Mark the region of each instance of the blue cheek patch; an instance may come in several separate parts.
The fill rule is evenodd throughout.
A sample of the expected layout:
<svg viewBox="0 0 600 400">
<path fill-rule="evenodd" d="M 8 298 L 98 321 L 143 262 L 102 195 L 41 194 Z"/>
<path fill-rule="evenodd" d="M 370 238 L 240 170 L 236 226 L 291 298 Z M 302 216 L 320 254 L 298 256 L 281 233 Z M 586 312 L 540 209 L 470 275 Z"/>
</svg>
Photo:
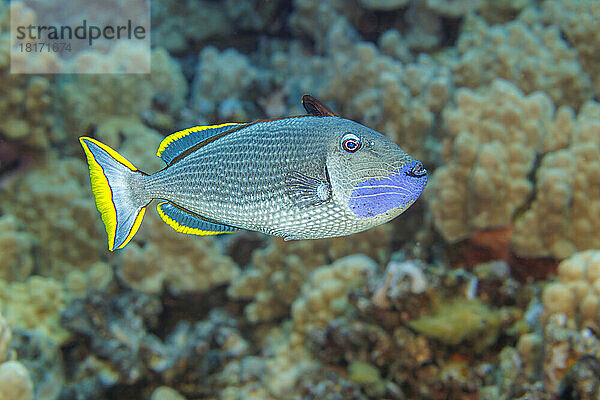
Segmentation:
<svg viewBox="0 0 600 400">
<path fill-rule="evenodd" d="M 399 207 L 402 211 L 410 206 L 420 195 L 426 186 L 427 180 L 427 174 L 420 177 L 411 176 L 407 174 L 414 167 L 419 164 L 418 161 L 413 161 L 404 166 L 401 170 L 395 171 L 386 177 L 380 178 L 372 178 L 359 183 L 354 189 L 350 197 L 349 206 L 353 213 L 360 218 L 366 218 L 373 217 Z"/>
</svg>

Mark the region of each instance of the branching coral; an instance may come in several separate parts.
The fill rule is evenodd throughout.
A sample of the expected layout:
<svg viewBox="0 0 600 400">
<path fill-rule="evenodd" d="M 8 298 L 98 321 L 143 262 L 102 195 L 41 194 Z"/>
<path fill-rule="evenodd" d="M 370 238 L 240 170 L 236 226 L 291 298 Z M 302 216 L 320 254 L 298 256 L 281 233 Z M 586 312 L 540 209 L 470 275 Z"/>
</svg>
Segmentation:
<svg viewBox="0 0 600 400">
<path fill-rule="evenodd" d="M 192 88 L 192 107 L 204 116 L 213 118 L 228 119 L 235 121 L 245 121 L 256 116 L 253 103 L 247 99 L 255 98 L 257 89 L 260 85 L 260 81 L 265 79 L 264 73 L 258 68 L 250 64 L 249 59 L 234 49 L 228 49 L 220 53 L 215 47 L 206 47 L 201 51 L 195 79 Z"/>
<path fill-rule="evenodd" d="M 542 92 L 525 96 L 511 84 L 502 80 L 496 80 L 488 91 L 477 93 L 462 88 L 456 94 L 456 106 L 447 108 L 444 113 L 444 127 L 449 136 L 445 141 L 444 154 L 449 162 L 436 171 L 428 194 L 436 227 L 448 241 L 459 241 L 477 231 L 514 225 L 511 241 L 514 250 L 518 255 L 531 257 L 550 256 L 560 259 L 567 257 L 575 251 L 597 247 L 600 227 L 595 219 L 589 217 L 600 212 L 600 198 L 597 188 L 600 182 L 599 147 L 600 130 L 599 105 L 593 101 L 585 104 L 576 118 L 571 108 L 562 107 L 555 111 L 553 104 Z M 534 170 L 538 159 L 541 165 Z M 535 182 L 531 173 L 536 172 Z"/>
<path fill-rule="evenodd" d="M 148 76 L 132 74 L 121 75 L 101 74 L 76 75 L 63 78 L 58 85 L 57 90 L 61 100 L 61 113 L 65 122 L 65 127 L 72 135 L 79 136 L 91 128 L 97 126 L 111 117 L 122 116 L 137 118 L 143 110 L 151 109 L 152 101 L 158 96 L 167 96 L 171 110 L 178 110 L 184 105 L 187 92 L 187 83 L 181 71 L 181 67 L 173 60 L 163 48 L 157 48 L 152 51 L 151 58 L 152 73 Z"/>
<path fill-rule="evenodd" d="M 353 255 L 339 259 L 331 264 L 314 269 L 310 275 L 302 290 L 302 294 L 297 298 L 292 307 L 292 321 L 279 328 L 272 329 L 266 338 L 260 363 L 265 370 L 257 379 L 270 395 L 261 398 L 284 398 L 302 382 L 306 382 L 320 373 L 321 367 L 305 346 L 305 341 L 314 328 L 323 327 L 331 320 L 343 314 L 351 308 L 348 302 L 348 292 L 376 271 L 377 263 L 363 255 Z M 229 392 L 235 393 L 232 387 Z"/>
<path fill-rule="evenodd" d="M 562 132 L 569 142 L 569 147 L 546 155 L 536 173 L 536 196 L 531 206 L 516 222 L 513 243 L 516 252 L 521 255 L 530 256 L 552 256 L 561 260 L 579 250 L 600 248 L 600 222 L 596 216 L 600 215 L 600 104 L 590 101 L 582 109 L 575 120 L 569 124 L 571 129 L 566 129 Z"/>
<path fill-rule="evenodd" d="M 261 378 L 262 382 L 270 396 L 266 398 L 280 398 L 295 390 L 300 382 L 318 373 L 319 365 L 317 361 L 313 358 L 304 345 L 301 334 L 292 331 L 290 326 L 284 326 L 283 329 L 277 328 L 272 330 L 266 339 L 264 349 L 265 367 L 264 374 Z"/>
<path fill-rule="evenodd" d="M 525 96 L 513 85 L 503 80 L 496 80 L 488 92 L 476 93 L 466 89 L 459 90 L 456 95 L 456 106 L 446 109 L 444 113 L 444 126 L 448 135 L 444 143 L 444 152 L 448 163 L 435 171 L 428 195 L 436 226 L 447 240 L 454 241 L 467 237 L 474 230 L 505 226 L 511 223 L 516 211 L 525 204 L 534 189 L 529 176 L 534 167 L 536 155 L 547 132 L 552 128 L 554 113 L 552 102 L 542 93 Z"/>
<path fill-rule="evenodd" d="M 12 335 L 11 330 L 5 318 L 0 313 L 0 364 L 7 360 L 9 356 L 8 350 Z"/>
<path fill-rule="evenodd" d="M 57 128 L 55 118 L 52 114 L 52 97 L 53 91 L 51 86 L 52 78 L 32 75 L 16 74 L 10 73 L 10 36 L 7 34 L 10 22 L 8 4 L 3 2 L 0 6 L 0 83 L 0 112 L 3 117 L 0 121 L 0 137 L 36 149 L 47 149 L 51 140 L 61 139 L 61 131 Z M 23 21 L 25 25 L 35 19 L 35 15 L 25 10 L 22 3 L 13 1 L 13 7 L 23 12 Z"/>
<path fill-rule="evenodd" d="M 190 42 L 200 42 L 206 39 L 227 35 L 233 31 L 233 26 L 227 19 L 223 4 L 207 1 L 187 1 L 183 2 L 175 0 L 161 0 L 152 4 L 152 42 L 158 46 L 165 47 L 168 51 L 177 53 L 186 51 Z"/>
<path fill-rule="evenodd" d="M 34 235 L 39 245 L 39 264 L 36 272 L 46 276 L 61 277 L 73 269 L 84 270 L 99 259 L 104 246 L 101 237 L 101 227 L 89 190 L 89 178 L 86 166 L 81 160 L 67 158 L 58 161 L 53 153 L 44 161 L 39 163 L 21 178 L 13 182 L 7 196 L 0 201 L 0 206 L 23 222 L 29 232 Z"/>
<path fill-rule="evenodd" d="M 600 326 L 600 250 L 590 250 L 578 253 L 562 261 L 558 268 L 558 281 L 545 287 L 542 297 L 545 311 L 546 318 L 556 313 L 564 313 L 571 321 L 569 326 L 587 327 L 597 330 Z"/>
<path fill-rule="evenodd" d="M 600 19 L 600 4 L 595 0 L 550 0 L 542 3 L 542 22 L 554 24 L 560 28 L 565 35 L 567 40 L 577 52 L 577 56 L 581 63 L 583 69 L 589 73 L 594 83 L 595 94 L 600 94 L 600 53 L 598 50 L 600 47 L 600 32 L 598 29 L 598 22 Z"/>
<path fill-rule="evenodd" d="M 118 274 L 128 286 L 146 293 L 161 293 L 165 285 L 173 292 L 178 293 L 206 291 L 215 287 L 229 283 L 239 275 L 239 268 L 230 258 L 220 253 L 212 238 L 200 237 L 177 233 L 152 213 L 146 217 L 140 232 L 136 236 L 133 243 L 128 246 L 128 251 L 122 253 L 117 261 L 120 265 L 118 270 Z"/>
<path fill-rule="evenodd" d="M 267 248 L 254 250 L 251 265 L 238 278 L 234 280 L 228 290 L 228 294 L 235 299 L 251 299 L 252 301 L 245 309 L 246 316 L 250 322 L 266 321 L 287 314 L 291 305 L 299 294 L 303 283 L 312 270 L 320 266 L 325 265 L 336 259 L 350 254 L 361 253 L 368 255 L 381 262 L 387 255 L 387 245 L 391 228 L 388 224 L 346 238 L 328 239 L 309 241 L 285 242 L 280 239 L 272 239 Z"/>
<path fill-rule="evenodd" d="M 327 33 L 331 26 L 342 21 L 348 22 L 344 13 L 346 13 L 358 10 L 358 7 L 345 7 L 343 1 L 337 0 L 317 1 L 319 0 L 294 0 L 294 8 L 288 23 L 292 31 L 299 35 L 307 35 L 315 41 L 315 45 L 318 51 L 323 52 L 326 47 L 326 41 Z"/>
<path fill-rule="evenodd" d="M 577 53 L 561 38 L 559 30 L 554 26 L 544 27 L 540 24 L 529 26 L 520 21 L 513 21 L 503 25 L 488 26 L 481 18 L 472 17 L 466 22 L 466 26 L 457 43 L 458 58 L 448 57 L 446 60 L 454 72 L 457 86 L 464 86 L 473 88 L 490 84 L 495 78 L 502 78 L 511 81 L 527 94 L 540 90 L 545 91 L 557 105 L 567 105 L 577 108 L 592 97 L 590 76 L 585 73 L 578 62 Z"/>
<path fill-rule="evenodd" d="M 34 248 L 36 244 L 36 240 L 34 236 L 25 231 L 24 227 L 13 215 L 7 214 L 0 217 L 0 261 L 0 279 L 8 281 L 17 280 L 23 280 L 29 276 L 32 272 L 34 267 Z"/>
<path fill-rule="evenodd" d="M 24 282 L 16 282 L 10 283 L 0 280 L 0 310 L 12 327 L 23 329 L 34 329 L 45 334 L 60 344 L 70 336 L 60 325 L 60 312 L 64 309 L 66 299 L 65 290 L 61 283 L 53 279 L 36 276 L 32 276 Z"/>
<path fill-rule="evenodd" d="M 313 329 L 319 327 L 323 328 L 329 322 L 342 315 L 348 309 L 347 292 L 376 271 L 377 265 L 374 261 L 363 255 L 354 255 L 339 259 L 330 265 L 317 268 L 312 272 L 302 290 L 302 294 L 294 302 L 292 306 L 292 313 L 294 329 L 306 335 Z"/>
<path fill-rule="evenodd" d="M 53 153 L 45 161 L 40 163 L 20 179 L 14 182 L 14 186 L 0 204 L 5 209 L 23 222 L 29 232 L 34 235 L 39 245 L 39 264 L 37 272 L 45 276 L 62 277 L 74 269 L 85 270 L 92 264 L 100 259 L 104 246 L 99 219 L 89 189 L 89 177 L 86 165 L 82 160 L 69 158 L 57 160 Z"/>
<path fill-rule="evenodd" d="M 34 386 L 28 371 L 19 361 L 11 361 L 0 364 L 0 399 L 21 400 L 32 400 L 34 397 Z"/>
</svg>

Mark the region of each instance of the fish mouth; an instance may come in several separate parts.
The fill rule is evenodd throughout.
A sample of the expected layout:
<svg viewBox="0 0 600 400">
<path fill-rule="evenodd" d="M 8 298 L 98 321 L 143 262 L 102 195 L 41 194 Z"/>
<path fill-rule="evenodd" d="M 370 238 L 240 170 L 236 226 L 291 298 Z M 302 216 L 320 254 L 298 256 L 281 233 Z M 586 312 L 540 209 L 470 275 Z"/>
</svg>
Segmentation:
<svg viewBox="0 0 600 400">
<path fill-rule="evenodd" d="M 420 162 L 416 162 L 419 163 L 415 165 L 409 170 L 403 173 L 405 173 L 405 174 L 412 177 L 419 178 L 427 175 L 427 171 Z"/>
</svg>

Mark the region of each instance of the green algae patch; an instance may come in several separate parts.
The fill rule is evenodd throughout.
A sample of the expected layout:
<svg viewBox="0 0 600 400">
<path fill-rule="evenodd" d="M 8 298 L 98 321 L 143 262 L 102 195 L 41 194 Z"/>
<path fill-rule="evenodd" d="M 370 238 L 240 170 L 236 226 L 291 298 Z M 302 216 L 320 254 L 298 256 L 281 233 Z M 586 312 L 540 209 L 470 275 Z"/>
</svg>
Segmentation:
<svg viewBox="0 0 600 400">
<path fill-rule="evenodd" d="M 385 391 L 385 382 L 381 377 L 377 368 L 367 363 L 356 361 L 352 361 L 348 367 L 349 375 L 349 380 L 361 386 L 369 396 L 377 397 L 383 395 Z"/>
<path fill-rule="evenodd" d="M 471 300 L 460 298 L 438 306 L 434 315 L 419 318 L 408 323 L 411 328 L 428 337 L 436 339 L 447 345 L 456 345 L 466 340 L 473 340 L 475 350 L 481 350 L 493 343 L 497 339 L 502 321 L 502 316 L 500 310 L 493 310 L 478 299 Z"/>
</svg>

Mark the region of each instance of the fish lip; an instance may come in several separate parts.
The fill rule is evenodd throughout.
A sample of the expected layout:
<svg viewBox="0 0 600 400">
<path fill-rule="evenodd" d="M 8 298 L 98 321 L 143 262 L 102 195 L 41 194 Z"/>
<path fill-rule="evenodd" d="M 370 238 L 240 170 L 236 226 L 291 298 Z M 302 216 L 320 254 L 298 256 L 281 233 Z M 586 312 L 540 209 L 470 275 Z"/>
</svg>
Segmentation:
<svg viewBox="0 0 600 400">
<path fill-rule="evenodd" d="M 419 178 L 427 175 L 427 171 L 423 169 L 421 170 L 418 171 L 420 172 L 409 171 L 405 172 L 405 174 L 412 177 Z"/>
<path fill-rule="evenodd" d="M 410 170 L 406 171 L 403 172 L 408 176 L 416 178 L 420 178 L 426 176 L 427 176 L 427 171 L 424 167 L 419 161 L 418 163 L 413 166 Z"/>
</svg>

